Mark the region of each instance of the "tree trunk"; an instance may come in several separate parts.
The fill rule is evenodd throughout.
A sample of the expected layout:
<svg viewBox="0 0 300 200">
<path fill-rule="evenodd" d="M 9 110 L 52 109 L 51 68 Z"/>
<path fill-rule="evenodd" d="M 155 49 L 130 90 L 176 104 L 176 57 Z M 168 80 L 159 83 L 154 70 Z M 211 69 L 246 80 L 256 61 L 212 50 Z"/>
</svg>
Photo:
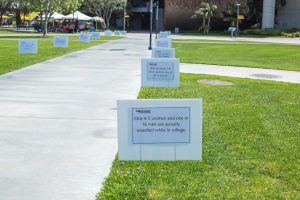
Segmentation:
<svg viewBox="0 0 300 200">
<path fill-rule="evenodd" d="M 43 29 L 43 20 L 42 15 L 43 17 L 43 12 L 41 12 L 40 15 L 40 22 L 39 23 L 38 32 L 41 32 Z"/>
<path fill-rule="evenodd" d="M 207 36 L 209 33 L 210 29 L 210 25 L 211 17 L 209 15 L 208 19 L 207 32 Z"/>
<path fill-rule="evenodd" d="M 19 10 L 17 10 L 16 13 L 16 22 L 17 30 L 19 30 L 19 27 L 21 23 L 21 14 Z"/>
<path fill-rule="evenodd" d="M 44 27 L 43 33 L 43 37 L 46 37 L 48 32 L 48 19 L 49 15 L 48 17 L 49 13 L 49 2 L 46 2 L 45 16 Z"/>
<path fill-rule="evenodd" d="M 108 18 L 107 23 L 107 29 L 109 30 L 110 23 Z"/>
<path fill-rule="evenodd" d="M 202 24 L 203 32 L 205 35 L 205 30 L 206 20 L 204 16 L 203 18 L 203 23 Z"/>
<path fill-rule="evenodd" d="M 105 17 L 106 25 L 106 29 L 109 30 L 110 22 L 109 23 L 110 19 L 109 17 Z"/>
<path fill-rule="evenodd" d="M 73 19 L 72 23 L 74 24 L 75 19 L 74 10 L 73 12 Z M 74 27 L 72 32 L 74 35 L 74 30 L 75 32 L 74 28 L 75 29 Z M 77 15 L 78 17 L 78 12 Z"/>
<path fill-rule="evenodd" d="M 0 27 L 2 27 L 2 25 L 3 13 L 1 11 L 0 18 Z"/>
</svg>

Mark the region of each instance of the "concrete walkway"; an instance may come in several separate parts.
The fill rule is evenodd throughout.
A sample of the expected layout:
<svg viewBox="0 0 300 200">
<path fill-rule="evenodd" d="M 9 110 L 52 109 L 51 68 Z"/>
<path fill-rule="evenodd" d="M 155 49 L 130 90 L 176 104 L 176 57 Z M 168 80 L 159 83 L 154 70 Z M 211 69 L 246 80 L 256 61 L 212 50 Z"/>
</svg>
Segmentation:
<svg viewBox="0 0 300 200">
<path fill-rule="evenodd" d="M 180 66 L 180 71 L 184 73 L 204 74 L 224 76 L 235 77 L 245 78 L 258 79 L 270 80 L 277 81 L 293 83 L 300 83 L 300 72 L 294 71 L 275 70 L 271 69 L 249 68 L 242 67 L 222 66 L 215 65 L 199 64 L 193 64 L 181 63 Z"/>
<path fill-rule="evenodd" d="M 107 175 L 117 151 L 116 108 L 117 99 L 129 99 L 136 98 L 140 87 L 140 57 L 149 57 L 149 52 L 145 49 L 146 43 L 142 40 L 125 39 L 107 43 L 38 64 L 4 75 L 0 77 L 0 200 L 93 200 L 101 187 L 101 183 Z"/>
</svg>

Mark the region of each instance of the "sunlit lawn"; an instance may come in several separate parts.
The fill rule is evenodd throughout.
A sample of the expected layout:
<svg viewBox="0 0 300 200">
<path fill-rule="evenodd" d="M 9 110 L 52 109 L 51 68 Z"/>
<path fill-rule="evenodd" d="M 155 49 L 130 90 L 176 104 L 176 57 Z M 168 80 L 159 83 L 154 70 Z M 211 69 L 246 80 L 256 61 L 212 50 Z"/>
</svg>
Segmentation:
<svg viewBox="0 0 300 200">
<path fill-rule="evenodd" d="M 178 199 L 182 200 L 217 199 L 300 199 L 300 85 L 268 81 L 201 75 L 181 74 L 181 88 L 142 88 L 139 95 L 140 99 L 160 99 L 203 98 L 203 161 L 150 162 L 124 161 L 115 160 L 110 174 L 106 180 L 102 192 L 98 195 L 99 200 L 111 200 L 128 199 L 132 200 L 149 199 Z M 196 83 L 201 79 L 219 79 L 234 82 L 235 86 L 213 86 Z"/>
<path fill-rule="evenodd" d="M 264 68 L 273 69 L 289 70 L 300 71 L 300 45 L 293 45 L 269 43 L 233 42 L 224 41 L 190 40 L 178 40 L 174 42 L 174 48 L 176 48 L 176 56 L 181 59 L 181 62 L 188 63 L 209 64 L 230 66 Z"/>
<path fill-rule="evenodd" d="M 14 37 L 0 37 L 0 74 L 4 74 L 21 68 L 53 58 L 69 53 L 90 47 L 96 45 L 101 44 L 110 40 L 120 39 L 120 37 L 113 37 L 101 36 L 101 40 L 93 40 L 89 43 L 83 43 L 78 41 L 78 36 L 69 36 L 69 48 L 53 48 L 53 37 L 46 38 L 42 38 L 39 36 L 31 36 L 27 37 L 19 36 Z M 22 55 L 18 53 L 18 39 L 24 39 L 22 38 L 33 39 L 38 39 L 38 54 L 22 54 Z"/>
</svg>

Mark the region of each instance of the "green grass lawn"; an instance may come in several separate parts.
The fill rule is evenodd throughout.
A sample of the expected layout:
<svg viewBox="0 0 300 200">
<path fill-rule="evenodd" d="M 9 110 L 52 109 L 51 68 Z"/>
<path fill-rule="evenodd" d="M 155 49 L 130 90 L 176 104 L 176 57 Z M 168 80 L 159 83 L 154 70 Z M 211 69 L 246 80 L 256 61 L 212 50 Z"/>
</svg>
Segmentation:
<svg viewBox="0 0 300 200">
<path fill-rule="evenodd" d="M 191 40 L 196 43 L 184 43 L 177 40 L 173 44 L 174 48 L 176 48 L 176 57 L 180 58 L 183 63 L 213 64 L 218 65 L 223 65 L 243 67 L 249 67 L 273 69 L 287 70 L 300 71 L 300 45 L 296 45 L 276 44 L 272 43 L 266 44 L 248 43 L 250 42 L 236 44 L 223 41 L 227 44 L 222 44 L 220 40 L 215 44 L 211 43 L 206 40 Z M 189 40 L 185 40 L 183 41 L 192 42 Z"/>
<path fill-rule="evenodd" d="M 113 200 L 122 199 L 138 200 L 143 199 L 191 199 L 300 199 L 300 89 L 299 84 L 293 84 L 268 81 L 201 75 L 181 74 L 181 88 L 142 88 L 139 95 L 141 99 L 161 99 L 199 98 L 203 98 L 203 161 L 150 162 L 124 161 L 115 160 L 110 174 L 97 198 Z M 211 78 L 235 82 L 235 86 L 212 86 L 196 83 L 200 79 L 213 79 Z"/>
<path fill-rule="evenodd" d="M 196 44 L 200 44 L 207 43 L 211 44 L 215 43 L 234 44 L 269 44 L 271 43 L 263 42 L 254 42 L 248 41 L 232 40 L 224 40 L 223 38 L 219 40 L 203 39 L 190 39 L 186 40 L 180 39 L 173 39 L 172 41 L 176 43 L 184 43 L 191 44 L 189 43 Z"/>
<path fill-rule="evenodd" d="M 46 38 L 42 38 L 38 36 L 31 36 L 29 37 L 0 37 L 0 75 L 34 64 L 44 61 L 69 53 L 83 49 L 106 42 L 107 40 L 111 40 L 120 39 L 120 37 L 113 37 L 101 36 L 101 40 L 93 40 L 89 43 L 83 43 L 78 41 L 78 36 L 69 36 L 69 48 L 53 48 L 53 37 Z M 22 55 L 18 53 L 18 38 L 33 38 L 38 39 L 38 54 L 22 54 Z"/>
<path fill-rule="evenodd" d="M 210 31 L 210 33 L 208 35 L 203 33 L 203 31 L 192 30 L 184 31 L 185 30 L 181 31 L 180 35 L 194 36 L 209 37 L 213 36 L 214 37 L 225 37 L 223 36 L 231 37 L 231 33 L 226 30 L 222 31 Z M 239 37 L 243 37 L 260 38 L 285 38 L 282 36 L 267 35 L 257 34 L 244 34 L 243 32 L 239 32 Z M 235 34 L 234 35 L 235 37 Z"/>
</svg>

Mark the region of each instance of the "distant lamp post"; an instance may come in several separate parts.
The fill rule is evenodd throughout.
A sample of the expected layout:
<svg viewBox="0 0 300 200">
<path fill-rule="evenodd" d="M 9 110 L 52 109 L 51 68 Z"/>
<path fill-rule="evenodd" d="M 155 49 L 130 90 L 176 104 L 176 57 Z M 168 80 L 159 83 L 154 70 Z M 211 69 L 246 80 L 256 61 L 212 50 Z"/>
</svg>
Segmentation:
<svg viewBox="0 0 300 200">
<path fill-rule="evenodd" d="M 156 40 L 158 36 L 158 21 L 159 17 L 158 19 L 159 15 L 159 0 L 157 0 L 156 3 Z"/>
<path fill-rule="evenodd" d="M 236 37 L 238 37 L 239 27 L 239 16 L 240 8 L 241 4 L 238 3 L 236 4 L 237 8 L 237 18 L 236 31 Z"/>
<path fill-rule="evenodd" d="M 153 0 L 150 0 L 150 35 L 149 48 L 147 49 L 152 50 L 152 31 L 153 17 Z"/>
<path fill-rule="evenodd" d="M 124 5 L 124 12 L 123 25 L 123 30 L 126 31 L 126 2 Z"/>
<path fill-rule="evenodd" d="M 77 20 L 76 24 L 77 22 L 77 33 L 79 33 L 79 16 L 78 11 L 79 13 L 78 8 L 76 8 Z"/>
</svg>

